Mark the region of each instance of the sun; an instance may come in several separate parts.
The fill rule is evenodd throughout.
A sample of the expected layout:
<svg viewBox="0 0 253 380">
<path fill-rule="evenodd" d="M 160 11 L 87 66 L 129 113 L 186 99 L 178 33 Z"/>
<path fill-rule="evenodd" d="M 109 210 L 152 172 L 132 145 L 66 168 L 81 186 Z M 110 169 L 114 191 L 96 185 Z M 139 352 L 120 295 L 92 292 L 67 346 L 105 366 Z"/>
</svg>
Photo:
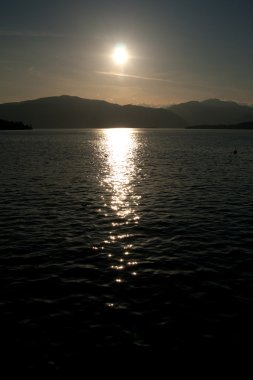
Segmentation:
<svg viewBox="0 0 253 380">
<path fill-rule="evenodd" d="M 128 61 L 129 57 L 127 49 L 125 45 L 123 44 L 120 44 L 116 45 L 113 51 L 112 58 L 115 63 L 119 65 L 123 65 Z"/>
</svg>

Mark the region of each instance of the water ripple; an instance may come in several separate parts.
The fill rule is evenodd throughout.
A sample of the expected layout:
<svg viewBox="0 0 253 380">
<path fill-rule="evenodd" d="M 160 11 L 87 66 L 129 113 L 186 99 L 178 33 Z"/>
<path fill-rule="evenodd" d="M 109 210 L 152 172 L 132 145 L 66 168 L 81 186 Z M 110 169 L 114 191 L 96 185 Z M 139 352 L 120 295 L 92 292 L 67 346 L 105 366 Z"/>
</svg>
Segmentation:
<svg viewBox="0 0 253 380">
<path fill-rule="evenodd" d="M 3 134 L 0 141 L 1 162 L 0 225 L 1 252 L 0 263 L 3 270 L 1 277 L 1 317 L 2 335 L 7 349 L 16 346 L 16 357 L 21 356 L 27 366 L 47 366 L 49 362 L 63 364 L 69 357 L 83 354 L 85 350 L 118 347 L 160 348 L 165 342 L 169 352 L 183 352 L 187 350 L 235 350 L 249 342 L 253 335 L 251 324 L 253 300 L 252 285 L 253 207 L 252 178 L 253 136 L 251 132 L 225 131 L 221 132 L 164 130 L 156 131 L 130 130 L 126 129 L 72 133 L 59 132 L 54 134 L 44 131 L 27 134 Z M 240 152 L 235 158 L 230 151 L 236 143 Z"/>
</svg>

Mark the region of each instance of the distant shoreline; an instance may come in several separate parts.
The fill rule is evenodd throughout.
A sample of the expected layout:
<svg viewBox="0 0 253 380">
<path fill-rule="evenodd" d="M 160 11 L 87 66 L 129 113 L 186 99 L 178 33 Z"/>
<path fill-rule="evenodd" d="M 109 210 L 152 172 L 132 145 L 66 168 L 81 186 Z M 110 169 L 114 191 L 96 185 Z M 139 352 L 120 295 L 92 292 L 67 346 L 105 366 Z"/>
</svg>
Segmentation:
<svg viewBox="0 0 253 380">
<path fill-rule="evenodd" d="M 253 131 L 253 122 L 242 122 L 244 123 L 230 124 L 226 124 L 208 125 L 195 125 L 187 126 L 186 129 L 237 129 L 241 130 L 245 129 L 250 130 L 252 129 Z"/>
</svg>

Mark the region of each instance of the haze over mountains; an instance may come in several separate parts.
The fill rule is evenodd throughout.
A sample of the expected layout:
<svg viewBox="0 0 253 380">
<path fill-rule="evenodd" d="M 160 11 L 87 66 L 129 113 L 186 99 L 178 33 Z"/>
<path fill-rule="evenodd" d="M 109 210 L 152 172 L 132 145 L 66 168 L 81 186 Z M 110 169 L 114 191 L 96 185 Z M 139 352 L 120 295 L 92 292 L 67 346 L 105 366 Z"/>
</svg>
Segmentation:
<svg viewBox="0 0 253 380">
<path fill-rule="evenodd" d="M 64 96 L 51 97 L 12 103 L 0 104 L 0 118 L 11 121 L 21 121 L 26 124 L 30 125 L 34 128 L 88 128 L 119 127 L 168 128 L 182 128 L 187 126 L 214 125 L 227 125 L 253 121 L 253 107 L 238 104 L 234 102 L 227 102 L 216 99 L 212 99 L 201 102 L 193 101 L 171 106 L 167 108 L 155 108 L 131 105 L 120 105 L 109 103 L 105 101 L 84 99 L 78 97 L 62 95 Z"/>
</svg>

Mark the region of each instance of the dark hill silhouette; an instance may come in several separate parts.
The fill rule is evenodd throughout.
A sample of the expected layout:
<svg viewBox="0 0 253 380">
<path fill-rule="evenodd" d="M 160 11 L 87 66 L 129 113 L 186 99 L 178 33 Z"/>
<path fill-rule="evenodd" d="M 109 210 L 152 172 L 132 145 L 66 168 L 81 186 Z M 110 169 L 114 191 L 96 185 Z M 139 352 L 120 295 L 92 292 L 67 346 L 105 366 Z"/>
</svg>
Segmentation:
<svg viewBox="0 0 253 380">
<path fill-rule="evenodd" d="M 253 107 L 248 106 L 239 104 L 235 102 L 222 101 L 218 99 L 210 99 L 202 102 L 194 101 L 171 106 L 168 109 L 172 111 L 176 114 L 181 117 L 186 121 L 188 125 L 212 125 L 233 124 L 252 121 L 253 119 Z"/>
<path fill-rule="evenodd" d="M 0 120 L 0 131 L 3 130 L 31 130 L 32 128 L 32 126 L 23 124 L 23 123 L 19 121 L 13 122 L 14 121 L 9 121 L 1 119 Z"/>
<path fill-rule="evenodd" d="M 185 127 L 186 123 L 181 117 L 174 114 L 170 110 L 129 105 L 122 106 L 98 100 L 90 100 L 77 97 L 63 95 L 58 97 L 51 97 L 13 103 L 0 104 L 0 117 L 9 120 L 21 120 L 28 124 L 32 124 L 34 128 L 90 128 L 122 126 L 137 127 L 160 127 L 164 128 L 171 127 Z"/>
<path fill-rule="evenodd" d="M 229 124 L 203 125 L 199 125 L 185 127 L 188 129 L 251 129 L 249 130 L 253 129 L 253 121 L 249 122 L 245 122 L 234 124 Z"/>
</svg>

